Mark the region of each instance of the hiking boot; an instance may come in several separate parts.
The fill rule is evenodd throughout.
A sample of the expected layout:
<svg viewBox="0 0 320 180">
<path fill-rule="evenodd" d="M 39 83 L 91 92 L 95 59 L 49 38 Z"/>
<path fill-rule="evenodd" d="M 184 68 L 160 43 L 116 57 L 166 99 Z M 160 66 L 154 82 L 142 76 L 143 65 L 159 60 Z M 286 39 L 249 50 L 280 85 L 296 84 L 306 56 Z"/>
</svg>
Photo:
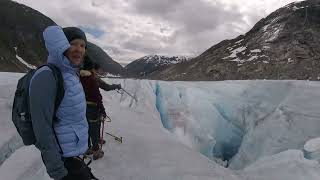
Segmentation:
<svg viewBox="0 0 320 180">
<path fill-rule="evenodd" d="M 98 150 L 93 152 L 93 160 L 96 160 L 103 157 L 104 156 L 104 152 L 100 149 Z"/>
<path fill-rule="evenodd" d="M 106 143 L 107 142 L 103 139 L 100 139 L 100 144 L 102 145 Z"/>
<path fill-rule="evenodd" d="M 85 154 L 88 155 L 92 155 L 94 152 L 92 148 L 89 148 L 86 152 Z"/>
</svg>

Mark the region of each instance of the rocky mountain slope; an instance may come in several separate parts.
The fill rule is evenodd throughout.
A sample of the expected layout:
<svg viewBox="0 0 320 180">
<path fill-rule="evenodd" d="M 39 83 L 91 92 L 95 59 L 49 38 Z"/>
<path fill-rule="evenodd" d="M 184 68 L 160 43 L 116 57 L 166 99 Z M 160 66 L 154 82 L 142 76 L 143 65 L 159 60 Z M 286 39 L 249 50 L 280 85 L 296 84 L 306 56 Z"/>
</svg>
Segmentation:
<svg viewBox="0 0 320 180">
<path fill-rule="evenodd" d="M 28 64 L 39 65 L 46 61 L 47 54 L 42 36 L 42 32 L 47 26 L 56 24 L 50 19 L 39 12 L 28 7 L 24 5 L 8 0 L 1 0 L 0 3 L 0 71 L 11 71 L 24 72 L 29 69 L 26 64 L 20 61 L 26 60 Z"/>
<path fill-rule="evenodd" d="M 306 1 L 292 3 L 275 11 L 265 18 L 261 19 L 250 31 L 231 40 L 225 40 L 213 46 L 197 57 L 187 62 L 172 66 L 164 70 L 152 73 L 149 78 L 168 80 L 216 80 L 239 79 L 305 79 L 316 80 L 320 79 L 320 1 L 308 0 Z"/>
<path fill-rule="evenodd" d="M 42 33 L 45 28 L 50 25 L 56 25 L 56 23 L 49 18 L 37 11 L 24 5 L 8 0 L 0 0 L 0 71 L 15 72 L 25 72 L 32 68 L 40 65 L 46 63 L 47 59 L 47 52 L 45 48 Z M 124 74 L 124 68 L 116 62 L 105 52 L 95 44 L 89 43 L 88 48 L 88 53 L 95 61 L 100 63 L 104 71 L 110 74 L 119 75 Z"/>
</svg>

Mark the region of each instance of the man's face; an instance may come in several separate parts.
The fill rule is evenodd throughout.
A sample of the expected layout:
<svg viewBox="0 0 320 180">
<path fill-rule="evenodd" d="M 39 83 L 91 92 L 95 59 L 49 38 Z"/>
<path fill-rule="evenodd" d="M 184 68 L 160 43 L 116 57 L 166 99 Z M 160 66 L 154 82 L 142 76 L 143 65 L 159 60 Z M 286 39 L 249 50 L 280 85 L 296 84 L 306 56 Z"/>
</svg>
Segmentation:
<svg viewBox="0 0 320 180">
<path fill-rule="evenodd" d="M 65 54 L 68 59 L 70 60 L 73 65 L 79 66 L 81 64 L 85 54 L 85 45 L 86 45 L 84 40 L 80 39 L 75 39 L 70 42 L 70 48 L 68 48 Z"/>
</svg>

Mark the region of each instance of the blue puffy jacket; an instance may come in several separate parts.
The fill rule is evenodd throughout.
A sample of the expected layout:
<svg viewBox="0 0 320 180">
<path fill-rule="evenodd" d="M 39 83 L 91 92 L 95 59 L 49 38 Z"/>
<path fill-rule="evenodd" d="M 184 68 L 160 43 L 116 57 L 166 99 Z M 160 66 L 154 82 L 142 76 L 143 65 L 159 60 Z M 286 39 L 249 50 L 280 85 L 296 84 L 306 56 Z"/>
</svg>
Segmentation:
<svg viewBox="0 0 320 180">
<path fill-rule="evenodd" d="M 88 146 L 88 126 L 86 118 L 86 104 L 85 95 L 77 73 L 78 73 L 78 69 L 74 67 L 63 53 L 70 47 L 69 43 L 63 32 L 61 27 L 57 26 L 51 26 L 46 29 L 43 34 L 46 47 L 49 53 L 48 62 L 54 64 L 61 70 L 64 81 L 65 95 L 57 111 L 56 116 L 58 120 L 53 122 L 58 141 L 62 149 L 63 153 L 62 156 L 59 152 L 59 147 L 54 136 L 52 125 L 52 121 L 54 110 L 54 106 L 56 91 L 56 86 L 54 77 L 51 71 L 47 66 L 43 67 L 36 72 L 31 81 L 29 90 L 30 98 L 30 111 L 33 123 L 33 127 L 36 138 L 36 145 L 41 152 L 43 161 L 46 166 L 48 174 L 55 179 L 60 179 L 66 175 L 67 171 L 64 166 L 61 156 L 66 157 L 78 156 L 84 154 Z"/>
<path fill-rule="evenodd" d="M 69 43 L 63 32 L 61 28 L 57 26 L 51 26 L 44 31 L 44 36 L 46 47 L 49 53 L 48 59 L 48 63 L 54 64 L 59 67 L 62 73 L 64 81 L 65 95 L 57 111 L 56 115 L 59 121 L 53 125 L 54 127 L 60 144 L 62 148 L 63 154 L 64 157 L 68 157 L 77 156 L 85 153 L 87 149 L 88 137 L 88 126 L 86 118 L 86 103 L 84 91 L 79 78 L 78 74 L 78 69 L 73 67 L 67 57 L 63 55 L 63 52 L 69 47 Z"/>
</svg>

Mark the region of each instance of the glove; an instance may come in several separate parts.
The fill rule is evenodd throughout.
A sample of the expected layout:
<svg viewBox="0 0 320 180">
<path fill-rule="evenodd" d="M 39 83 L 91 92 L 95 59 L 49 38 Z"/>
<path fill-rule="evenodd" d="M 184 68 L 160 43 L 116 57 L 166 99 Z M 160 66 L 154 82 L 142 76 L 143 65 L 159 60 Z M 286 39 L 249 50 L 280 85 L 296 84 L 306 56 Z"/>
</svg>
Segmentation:
<svg viewBox="0 0 320 180">
<path fill-rule="evenodd" d="M 122 89 L 121 88 L 121 84 L 114 84 L 114 88 L 118 90 Z"/>
<path fill-rule="evenodd" d="M 106 113 L 104 111 L 100 116 L 100 121 L 105 121 L 106 115 Z"/>
</svg>

